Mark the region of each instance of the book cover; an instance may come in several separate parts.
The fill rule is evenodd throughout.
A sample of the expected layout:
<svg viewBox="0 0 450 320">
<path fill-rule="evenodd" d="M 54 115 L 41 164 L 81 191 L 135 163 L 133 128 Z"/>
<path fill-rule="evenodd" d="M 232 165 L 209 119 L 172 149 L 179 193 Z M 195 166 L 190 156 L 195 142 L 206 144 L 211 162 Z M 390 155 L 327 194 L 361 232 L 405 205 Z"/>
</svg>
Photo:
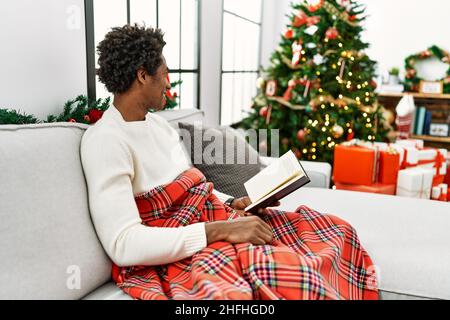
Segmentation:
<svg viewBox="0 0 450 320">
<path fill-rule="evenodd" d="M 420 111 L 421 109 L 419 106 L 418 109 L 417 107 L 415 111 L 414 126 L 413 131 L 414 135 L 418 135 L 418 124 L 420 115 Z"/>
<path fill-rule="evenodd" d="M 281 199 L 310 182 L 310 180 L 300 163 L 293 152 L 290 151 L 275 161 L 251 179 L 244 184 L 244 186 L 250 199 L 253 203 L 244 210 L 247 212 L 256 213 L 258 209 L 265 208 Z"/>
<path fill-rule="evenodd" d="M 424 124 L 424 130 L 423 135 L 429 135 L 430 133 L 430 128 L 432 120 L 432 112 L 430 111 L 426 111 L 426 114 Z"/>
<path fill-rule="evenodd" d="M 420 107 L 419 113 L 418 124 L 417 131 L 417 135 L 422 135 L 424 130 L 424 125 L 426 113 L 426 108 L 424 107 Z"/>
</svg>

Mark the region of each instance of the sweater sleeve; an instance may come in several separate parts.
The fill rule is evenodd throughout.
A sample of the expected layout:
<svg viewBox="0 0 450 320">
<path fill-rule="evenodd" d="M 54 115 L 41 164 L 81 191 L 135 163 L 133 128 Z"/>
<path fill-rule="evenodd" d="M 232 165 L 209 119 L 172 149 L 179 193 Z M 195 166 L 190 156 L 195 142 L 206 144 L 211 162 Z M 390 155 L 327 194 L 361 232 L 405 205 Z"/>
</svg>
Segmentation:
<svg viewBox="0 0 450 320">
<path fill-rule="evenodd" d="M 164 228 L 148 227 L 143 225 L 135 202 L 132 186 L 132 181 L 134 174 L 132 157 L 125 144 L 120 142 L 120 137 L 97 137 L 89 139 L 85 136 L 82 141 L 81 152 L 82 162 L 88 187 L 90 209 L 93 222 L 100 240 L 105 250 L 113 262 L 120 267 L 140 265 L 149 266 L 166 264 L 178 261 L 191 256 L 195 253 L 206 247 L 207 243 L 204 223 L 200 223 L 178 228 Z"/>
</svg>

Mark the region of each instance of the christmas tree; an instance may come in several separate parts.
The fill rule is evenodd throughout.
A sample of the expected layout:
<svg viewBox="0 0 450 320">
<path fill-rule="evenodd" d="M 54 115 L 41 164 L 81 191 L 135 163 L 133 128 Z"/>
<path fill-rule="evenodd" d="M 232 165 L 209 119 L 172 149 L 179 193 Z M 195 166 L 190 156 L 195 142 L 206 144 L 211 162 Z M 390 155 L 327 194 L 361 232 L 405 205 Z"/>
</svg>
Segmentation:
<svg viewBox="0 0 450 320">
<path fill-rule="evenodd" d="M 366 18 L 364 14 L 365 8 L 355 0 L 306 0 L 291 4 L 294 12 L 290 17 L 290 23 L 282 37 L 280 45 L 271 58 L 271 65 L 267 70 L 263 70 L 263 78 L 258 79 L 259 94 L 253 100 L 253 112 L 238 125 L 245 128 L 264 129 L 280 129 L 280 152 L 294 151 L 300 160 L 325 161 L 332 163 L 334 148 L 339 143 L 356 138 L 368 141 L 385 141 L 390 128 L 383 118 L 384 109 L 377 102 L 375 75 L 376 63 L 363 52 L 370 46 L 361 40 L 362 27 L 361 23 Z"/>
</svg>

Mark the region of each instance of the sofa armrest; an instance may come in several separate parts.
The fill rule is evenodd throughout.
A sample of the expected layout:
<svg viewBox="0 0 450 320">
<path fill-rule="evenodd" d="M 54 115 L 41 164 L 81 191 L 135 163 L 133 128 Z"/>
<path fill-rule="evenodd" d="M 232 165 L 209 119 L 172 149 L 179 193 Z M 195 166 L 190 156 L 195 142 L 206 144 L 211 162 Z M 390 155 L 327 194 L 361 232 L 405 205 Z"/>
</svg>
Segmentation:
<svg viewBox="0 0 450 320">
<path fill-rule="evenodd" d="M 300 161 L 307 174 L 312 181 L 306 186 L 309 188 L 319 188 L 330 189 L 332 166 L 328 163 L 318 162 Z M 268 165 L 272 163 L 276 158 L 265 157 L 261 157 L 261 161 L 263 165 Z"/>
</svg>

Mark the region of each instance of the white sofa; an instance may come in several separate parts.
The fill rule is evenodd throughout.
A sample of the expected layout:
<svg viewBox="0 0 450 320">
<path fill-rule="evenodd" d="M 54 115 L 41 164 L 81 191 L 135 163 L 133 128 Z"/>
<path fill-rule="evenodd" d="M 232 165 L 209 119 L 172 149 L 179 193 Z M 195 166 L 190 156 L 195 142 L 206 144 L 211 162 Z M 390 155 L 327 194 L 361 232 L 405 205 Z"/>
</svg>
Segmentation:
<svg viewBox="0 0 450 320">
<path fill-rule="evenodd" d="M 49 125 L 0 126 L 0 288 L 0 299 L 130 299 L 110 281 L 111 263 L 99 242 L 89 215 L 86 186 L 79 155 L 80 140 L 87 126 L 82 125 L 61 123 Z M 382 299 L 450 299 L 450 204 L 369 194 L 328 190 L 331 172 L 330 165 L 317 163 L 302 163 L 313 181 L 309 188 L 300 189 L 282 201 L 282 209 L 293 210 L 302 203 L 325 213 L 332 213 L 350 222 L 357 230 L 363 245 L 369 253 L 378 267 L 379 283 Z M 191 122 L 203 119 L 201 111 L 169 111 L 160 113 L 175 125 L 178 121 Z"/>
</svg>

